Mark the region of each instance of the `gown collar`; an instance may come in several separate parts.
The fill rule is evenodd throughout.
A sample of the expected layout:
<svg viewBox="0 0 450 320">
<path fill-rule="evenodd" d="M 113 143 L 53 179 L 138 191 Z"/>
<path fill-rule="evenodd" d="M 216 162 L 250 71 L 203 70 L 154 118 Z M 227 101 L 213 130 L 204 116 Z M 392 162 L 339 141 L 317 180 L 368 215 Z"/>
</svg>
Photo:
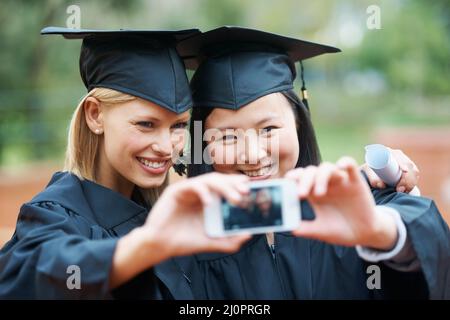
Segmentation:
<svg viewBox="0 0 450 320">
<path fill-rule="evenodd" d="M 111 229 L 133 218 L 137 215 L 148 212 L 150 208 L 143 205 L 142 201 L 137 201 L 139 193 L 136 189 L 132 198 L 137 200 L 134 201 L 125 197 L 121 194 L 87 179 L 82 180 L 72 173 L 66 172 L 58 172 L 53 175 L 51 180 L 44 191 L 34 198 L 31 202 L 53 201 L 89 219 L 94 221 L 106 229 Z"/>
</svg>

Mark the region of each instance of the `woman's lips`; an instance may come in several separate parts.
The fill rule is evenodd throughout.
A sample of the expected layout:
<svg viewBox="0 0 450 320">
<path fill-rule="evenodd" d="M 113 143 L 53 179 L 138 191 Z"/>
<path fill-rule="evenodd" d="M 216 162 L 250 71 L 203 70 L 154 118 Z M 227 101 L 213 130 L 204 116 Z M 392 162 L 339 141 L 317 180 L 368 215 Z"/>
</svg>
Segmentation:
<svg viewBox="0 0 450 320">
<path fill-rule="evenodd" d="M 268 179 L 272 174 L 272 165 L 268 165 L 261 168 L 250 170 L 240 170 L 240 172 L 248 176 L 252 181 L 255 180 L 261 180 Z"/>
<path fill-rule="evenodd" d="M 249 177 L 249 180 L 252 181 L 263 180 L 268 179 L 272 176 L 269 174 L 268 175 L 260 176 Z"/>
<path fill-rule="evenodd" d="M 170 160 L 164 159 L 159 160 L 140 157 L 136 157 L 142 168 L 147 172 L 153 174 L 158 174 L 165 173 L 168 169 L 170 165 Z"/>
</svg>

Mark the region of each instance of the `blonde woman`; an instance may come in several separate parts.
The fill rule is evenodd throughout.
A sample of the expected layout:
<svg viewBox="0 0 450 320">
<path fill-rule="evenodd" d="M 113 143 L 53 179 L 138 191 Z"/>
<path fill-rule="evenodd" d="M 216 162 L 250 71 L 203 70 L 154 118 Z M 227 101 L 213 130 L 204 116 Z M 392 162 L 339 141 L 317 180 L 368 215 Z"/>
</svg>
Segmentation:
<svg viewBox="0 0 450 320">
<path fill-rule="evenodd" d="M 89 93 L 83 98 L 75 111 L 70 126 L 64 172 L 55 173 L 45 190 L 21 207 L 14 235 L 0 252 L 0 299 L 15 299 L 54 298 L 58 299 L 89 298 L 99 299 L 121 297 L 172 298 L 162 267 L 161 276 L 152 268 L 162 262 L 177 263 L 169 258 L 205 251 L 234 251 L 246 240 L 247 236 L 215 240 L 207 238 L 203 230 L 199 213 L 213 191 L 236 203 L 246 191 L 245 177 L 239 176 L 217 178 L 217 174 L 181 182 L 166 188 L 168 171 L 172 164 L 172 156 L 180 152 L 184 145 L 184 130 L 189 120 L 189 109 L 192 103 L 184 67 L 173 46 L 178 40 L 193 34 L 196 30 L 172 32 L 70 30 L 58 28 L 46 28 L 42 34 L 61 34 L 68 38 L 83 38 L 80 60 L 80 73 Z"/>
</svg>

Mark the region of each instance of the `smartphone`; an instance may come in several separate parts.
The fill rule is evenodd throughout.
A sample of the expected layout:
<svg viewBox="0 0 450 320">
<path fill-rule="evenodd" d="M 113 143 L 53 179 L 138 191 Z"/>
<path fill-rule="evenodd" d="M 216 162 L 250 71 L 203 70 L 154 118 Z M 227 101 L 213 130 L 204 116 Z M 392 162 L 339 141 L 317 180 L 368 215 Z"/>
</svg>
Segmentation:
<svg viewBox="0 0 450 320">
<path fill-rule="evenodd" d="M 220 237 L 244 233 L 256 234 L 274 232 L 289 231 L 298 227 L 301 219 L 301 209 L 295 182 L 287 179 L 273 179 L 269 180 L 250 182 L 250 192 L 239 205 L 232 205 L 224 198 L 217 196 L 213 196 L 213 200 L 211 204 L 204 209 L 204 222 L 206 233 L 212 237 Z"/>
</svg>

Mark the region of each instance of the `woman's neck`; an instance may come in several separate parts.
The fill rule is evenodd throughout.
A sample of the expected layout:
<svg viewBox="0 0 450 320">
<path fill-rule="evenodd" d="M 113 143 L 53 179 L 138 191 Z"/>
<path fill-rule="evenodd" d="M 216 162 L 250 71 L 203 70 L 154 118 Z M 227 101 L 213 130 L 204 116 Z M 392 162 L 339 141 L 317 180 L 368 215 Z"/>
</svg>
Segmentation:
<svg viewBox="0 0 450 320">
<path fill-rule="evenodd" d="M 130 200 L 135 186 L 132 182 L 128 180 L 115 170 L 107 160 L 104 154 L 100 153 L 97 165 L 96 174 L 96 182 L 108 188 L 121 194 Z"/>
</svg>

